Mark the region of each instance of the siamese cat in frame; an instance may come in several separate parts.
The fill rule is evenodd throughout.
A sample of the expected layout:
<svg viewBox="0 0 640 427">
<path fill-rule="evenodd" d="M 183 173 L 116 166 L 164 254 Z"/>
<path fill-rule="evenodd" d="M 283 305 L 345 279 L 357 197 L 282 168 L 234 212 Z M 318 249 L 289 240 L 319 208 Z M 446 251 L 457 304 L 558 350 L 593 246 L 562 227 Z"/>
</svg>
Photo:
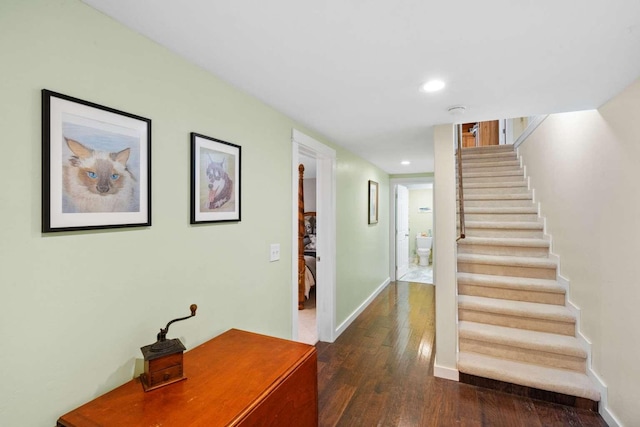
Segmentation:
<svg viewBox="0 0 640 427">
<path fill-rule="evenodd" d="M 48 173 L 44 177 L 49 179 L 48 185 L 43 185 L 43 197 L 46 193 L 47 200 L 43 200 L 43 231 L 62 231 L 66 230 L 150 225 L 149 207 L 147 203 L 149 194 L 148 162 L 142 160 L 148 158 L 150 139 L 146 119 L 141 122 L 136 118 L 123 117 L 124 113 L 78 100 L 66 98 L 59 99 L 56 94 L 48 93 L 49 121 L 46 129 L 49 133 L 47 141 L 43 141 L 43 152 L 48 159 L 43 165 L 43 171 L 48 166 Z"/>
<path fill-rule="evenodd" d="M 191 224 L 209 222 L 232 221 L 240 221 L 240 146 L 192 132 L 191 139 L 192 170 L 191 175 Z"/>
</svg>

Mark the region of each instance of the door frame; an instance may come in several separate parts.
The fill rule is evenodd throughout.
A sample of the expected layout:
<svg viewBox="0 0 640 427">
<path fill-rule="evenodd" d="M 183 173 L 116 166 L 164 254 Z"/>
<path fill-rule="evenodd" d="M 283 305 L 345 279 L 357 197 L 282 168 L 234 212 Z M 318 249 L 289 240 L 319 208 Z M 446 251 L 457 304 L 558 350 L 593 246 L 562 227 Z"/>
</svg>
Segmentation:
<svg viewBox="0 0 640 427">
<path fill-rule="evenodd" d="M 396 207 L 395 211 L 396 213 L 396 231 L 394 236 L 396 251 L 396 275 L 400 277 L 408 272 L 409 260 L 409 252 L 410 244 L 409 240 L 411 235 L 409 227 L 409 188 L 403 184 L 396 183 L 393 188 L 395 193 Z M 402 219 L 398 216 L 399 208 L 399 191 L 400 187 L 404 188 L 407 192 L 406 209 L 406 216 L 407 226 L 405 238 L 406 244 L 406 254 L 407 270 L 403 272 L 398 270 L 400 266 L 398 248 L 400 247 L 399 243 L 400 241 L 399 237 L 401 234 L 399 225 Z"/>
<path fill-rule="evenodd" d="M 296 249 L 298 245 L 298 176 L 299 154 L 303 153 L 309 157 L 315 158 L 317 164 L 316 189 L 317 204 L 316 208 L 317 240 L 317 274 L 321 282 L 316 288 L 316 319 L 319 341 L 328 342 L 334 342 L 336 335 L 336 187 L 336 151 L 301 132 L 296 129 L 292 129 L 292 227 L 291 260 L 292 270 L 291 279 L 292 339 L 298 341 L 298 254 Z"/>
<path fill-rule="evenodd" d="M 389 251 L 389 276 L 391 281 L 397 280 L 396 273 L 396 243 L 395 238 L 397 225 L 396 212 L 396 187 L 398 184 L 408 186 L 415 184 L 424 184 L 429 183 L 433 184 L 434 192 L 436 184 L 432 175 L 423 177 L 409 178 L 390 178 L 389 189 L 389 240 L 390 244 Z M 435 210 L 435 200 L 434 202 L 434 212 Z"/>
</svg>

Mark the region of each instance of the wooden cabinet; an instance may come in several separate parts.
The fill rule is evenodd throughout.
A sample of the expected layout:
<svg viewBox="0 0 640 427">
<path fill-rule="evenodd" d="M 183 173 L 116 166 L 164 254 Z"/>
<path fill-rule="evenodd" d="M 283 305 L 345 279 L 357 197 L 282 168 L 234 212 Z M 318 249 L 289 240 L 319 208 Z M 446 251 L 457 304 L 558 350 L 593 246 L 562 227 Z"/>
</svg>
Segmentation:
<svg viewBox="0 0 640 427">
<path fill-rule="evenodd" d="M 232 329 L 184 354 L 184 369 L 187 379 L 146 393 L 137 378 L 60 417 L 57 427 L 158 426 L 174 426 L 179 427 L 194 426 L 317 426 L 318 421 L 317 390 L 317 354 L 313 346 Z"/>
</svg>

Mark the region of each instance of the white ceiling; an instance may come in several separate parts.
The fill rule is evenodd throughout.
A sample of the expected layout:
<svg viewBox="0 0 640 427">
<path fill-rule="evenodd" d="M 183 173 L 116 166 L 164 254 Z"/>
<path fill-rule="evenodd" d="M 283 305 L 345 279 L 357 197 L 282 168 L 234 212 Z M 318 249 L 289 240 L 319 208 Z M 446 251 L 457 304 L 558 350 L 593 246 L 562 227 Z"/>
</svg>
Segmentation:
<svg viewBox="0 0 640 427">
<path fill-rule="evenodd" d="M 391 173 L 411 173 L 433 171 L 432 125 L 453 122 L 446 108 L 461 104 L 467 107 L 466 115 L 455 120 L 471 121 L 515 117 L 596 108 L 640 76 L 640 0 L 453 0 L 436 2 L 423 0 L 184 0 L 83 0 L 83 1 L 259 99 Z M 430 78 L 440 78 L 448 84 L 443 91 L 433 94 L 420 93 L 419 86 Z M 413 161 L 409 167 L 399 165 L 404 158 Z"/>
</svg>

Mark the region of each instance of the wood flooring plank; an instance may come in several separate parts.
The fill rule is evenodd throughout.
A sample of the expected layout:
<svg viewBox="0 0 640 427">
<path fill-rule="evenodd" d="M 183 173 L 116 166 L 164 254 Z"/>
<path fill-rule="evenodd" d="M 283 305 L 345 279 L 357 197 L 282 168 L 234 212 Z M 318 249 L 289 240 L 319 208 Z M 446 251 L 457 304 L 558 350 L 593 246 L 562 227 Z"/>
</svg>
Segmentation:
<svg viewBox="0 0 640 427">
<path fill-rule="evenodd" d="M 597 413 L 575 408 L 570 408 L 475 386 L 433 377 L 433 365 L 435 354 L 435 286 L 408 282 L 391 282 L 334 343 L 317 343 L 318 367 L 319 425 L 355 427 L 364 426 L 435 426 L 464 426 L 475 427 L 510 426 L 517 427 L 562 426 L 601 427 L 607 425 Z"/>
</svg>

